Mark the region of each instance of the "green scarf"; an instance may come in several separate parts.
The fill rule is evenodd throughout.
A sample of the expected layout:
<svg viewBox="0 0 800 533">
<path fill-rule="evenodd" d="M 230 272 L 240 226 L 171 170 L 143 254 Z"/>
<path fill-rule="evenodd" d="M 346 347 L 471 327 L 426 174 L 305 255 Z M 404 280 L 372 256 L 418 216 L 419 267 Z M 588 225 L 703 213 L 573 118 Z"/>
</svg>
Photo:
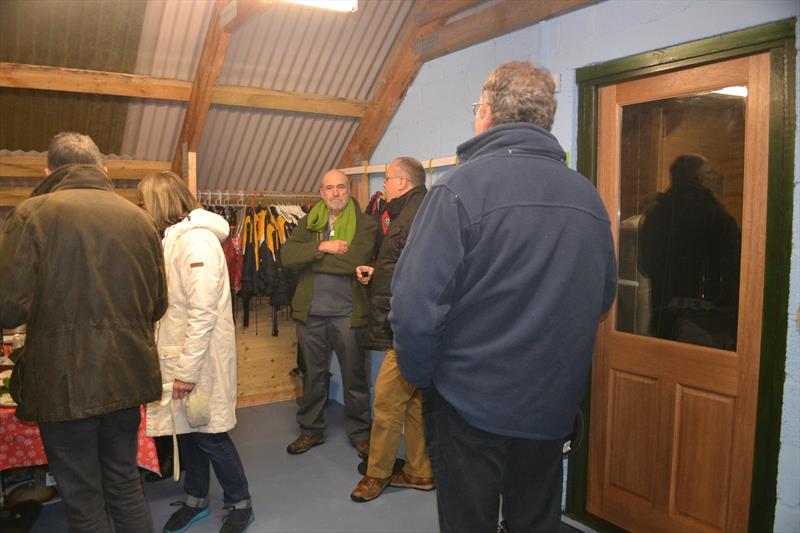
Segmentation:
<svg viewBox="0 0 800 533">
<path fill-rule="evenodd" d="M 355 206 L 351 197 L 347 205 L 333 223 L 333 230 L 331 238 L 335 240 L 344 240 L 349 244 L 351 244 L 356 232 L 356 222 L 357 220 Z M 321 232 L 328 226 L 329 218 L 329 210 L 324 201 L 319 201 L 311 210 L 307 216 L 307 228 L 312 231 Z"/>
</svg>

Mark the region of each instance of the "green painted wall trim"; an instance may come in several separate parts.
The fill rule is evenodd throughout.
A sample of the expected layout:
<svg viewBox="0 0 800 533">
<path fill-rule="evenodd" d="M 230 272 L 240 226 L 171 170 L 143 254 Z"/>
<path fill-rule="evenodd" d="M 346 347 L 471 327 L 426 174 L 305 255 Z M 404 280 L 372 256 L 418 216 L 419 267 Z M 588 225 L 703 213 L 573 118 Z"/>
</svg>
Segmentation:
<svg viewBox="0 0 800 533">
<path fill-rule="evenodd" d="M 794 142 L 796 121 L 795 98 L 795 38 L 796 18 L 777 22 L 578 69 L 576 75 L 579 91 L 577 170 L 596 184 L 597 136 L 597 95 L 599 86 L 661 72 L 767 51 L 771 54 L 771 84 L 767 233 L 762 341 L 749 528 L 752 532 L 772 531 L 777 495 L 777 478 L 786 354 L 793 198 Z M 570 457 L 568 471 L 566 515 L 601 531 L 614 531 L 615 527 L 588 513 L 588 447 L 592 444 L 589 434 L 583 448 Z M 590 382 L 582 407 L 588 429 L 590 410 Z"/>
<path fill-rule="evenodd" d="M 580 83 L 612 77 L 619 74 L 662 66 L 678 61 L 684 61 L 694 58 L 701 58 L 703 62 L 708 62 L 706 56 L 749 47 L 764 45 L 771 48 L 775 42 L 794 37 L 795 31 L 795 18 L 762 25 L 701 40 L 652 51 L 581 68 L 576 71 L 576 82 Z"/>
<path fill-rule="evenodd" d="M 771 51 L 771 81 L 769 171 L 766 257 L 765 266 L 764 307 L 762 322 L 762 341 L 752 486 L 751 495 L 749 530 L 753 532 L 773 531 L 777 493 L 778 466 L 786 357 L 793 201 L 794 144 L 796 120 L 794 91 L 795 85 L 795 40 L 792 36 L 785 40 L 784 46 Z"/>
</svg>

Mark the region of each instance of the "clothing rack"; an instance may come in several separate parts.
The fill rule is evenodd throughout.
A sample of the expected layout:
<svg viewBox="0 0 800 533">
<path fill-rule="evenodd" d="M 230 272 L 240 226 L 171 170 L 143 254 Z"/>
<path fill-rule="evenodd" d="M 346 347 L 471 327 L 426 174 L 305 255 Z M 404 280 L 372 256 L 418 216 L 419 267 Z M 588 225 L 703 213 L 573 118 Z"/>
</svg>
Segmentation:
<svg viewBox="0 0 800 533">
<path fill-rule="evenodd" d="M 312 193 L 294 193 L 296 192 L 285 193 L 270 191 L 225 190 L 207 189 L 198 191 L 197 198 L 200 203 L 206 205 L 245 206 L 249 206 L 254 203 L 259 204 L 288 204 L 301 205 L 319 200 L 319 195 Z"/>
</svg>

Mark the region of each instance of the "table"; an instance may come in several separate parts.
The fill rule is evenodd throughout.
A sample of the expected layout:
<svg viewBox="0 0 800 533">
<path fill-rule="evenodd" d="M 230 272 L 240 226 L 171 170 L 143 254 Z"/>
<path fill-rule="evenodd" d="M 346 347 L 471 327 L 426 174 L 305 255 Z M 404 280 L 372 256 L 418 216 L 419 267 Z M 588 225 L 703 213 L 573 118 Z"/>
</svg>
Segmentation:
<svg viewBox="0 0 800 533">
<path fill-rule="evenodd" d="M 41 465 L 48 464 L 37 424 L 33 423 L 22 422 L 15 417 L 15 407 L 0 407 L 0 471 L 10 468 Z M 138 431 L 138 443 L 137 462 L 141 467 L 156 473 L 160 475 L 160 468 L 154 440 L 146 435 L 146 423 L 144 406 L 140 407 L 141 415 L 141 421 Z"/>
</svg>

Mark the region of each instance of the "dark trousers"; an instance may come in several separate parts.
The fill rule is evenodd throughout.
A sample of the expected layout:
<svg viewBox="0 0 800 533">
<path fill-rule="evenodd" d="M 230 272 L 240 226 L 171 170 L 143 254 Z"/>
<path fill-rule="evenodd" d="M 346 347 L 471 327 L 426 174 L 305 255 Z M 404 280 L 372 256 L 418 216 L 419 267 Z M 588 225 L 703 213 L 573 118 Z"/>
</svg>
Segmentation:
<svg viewBox="0 0 800 533">
<path fill-rule="evenodd" d="M 562 482 L 562 439 L 554 441 L 540 441 L 510 437 L 485 432 L 468 424 L 447 401 L 442 398 L 433 386 L 423 390 L 423 413 L 429 453 L 437 488 L 437 497 L 440 531 L 447 533 L 487 533 L 496 531 L 502 495 L 502 513 L 511 533 L 554 533 L 559 529 Z"/>
<path fill-rule="evenodd" d="M 184 489 L 188 495 L 198 499 L 204 499 L 209 495 L 210 471 L 209 464 L 213 467 L 216 476 L 223 490 L 223 499 L 226 504 L 238 504 L 245 503 L 249 506 L 250 495 L 246 478 L 241 460 L 235 447 L 227 432 L 219 433 L 204 433 L 195 432 L 179 435 L 180 459 L 182 466 L 185 470 Z"/>
<path fill-rule="evenodd" d="M 335 350 L 342 374 L 345 424 L 346 434 L 353 442 L 369 438 L 371 424 L 370 395 L 365 366 L 365 356 L 362 344 L 365 328 L 351 328 L 349 317 L 327 317 L 309 316 L 305 323 L 297 322 L 297 338 L 302 349 L 306 367 L 306 371 L 303 377 L 303 395 L 297 415 L 298 424 L 304 434 L 320 434 L 325 430 L 324 409 L 329 393 L 328 375 L 331 361 L 331 352 Z"/>
<path fill-rule="evenodd" d="M 140 411 L 138 407 L 85 419 L 62 422 L 41 422 L 39 427 L 50 469 L 55 476 L 58 490 L 65 506 L 70 532 L 104 533 L 112 531 L 111 520 L 117 533 L 153 532 L 153 527 L 149 507 L 145 498 L 136 458 L 138 443 L 137 432 L 140 421 Z"/>
</svg>

